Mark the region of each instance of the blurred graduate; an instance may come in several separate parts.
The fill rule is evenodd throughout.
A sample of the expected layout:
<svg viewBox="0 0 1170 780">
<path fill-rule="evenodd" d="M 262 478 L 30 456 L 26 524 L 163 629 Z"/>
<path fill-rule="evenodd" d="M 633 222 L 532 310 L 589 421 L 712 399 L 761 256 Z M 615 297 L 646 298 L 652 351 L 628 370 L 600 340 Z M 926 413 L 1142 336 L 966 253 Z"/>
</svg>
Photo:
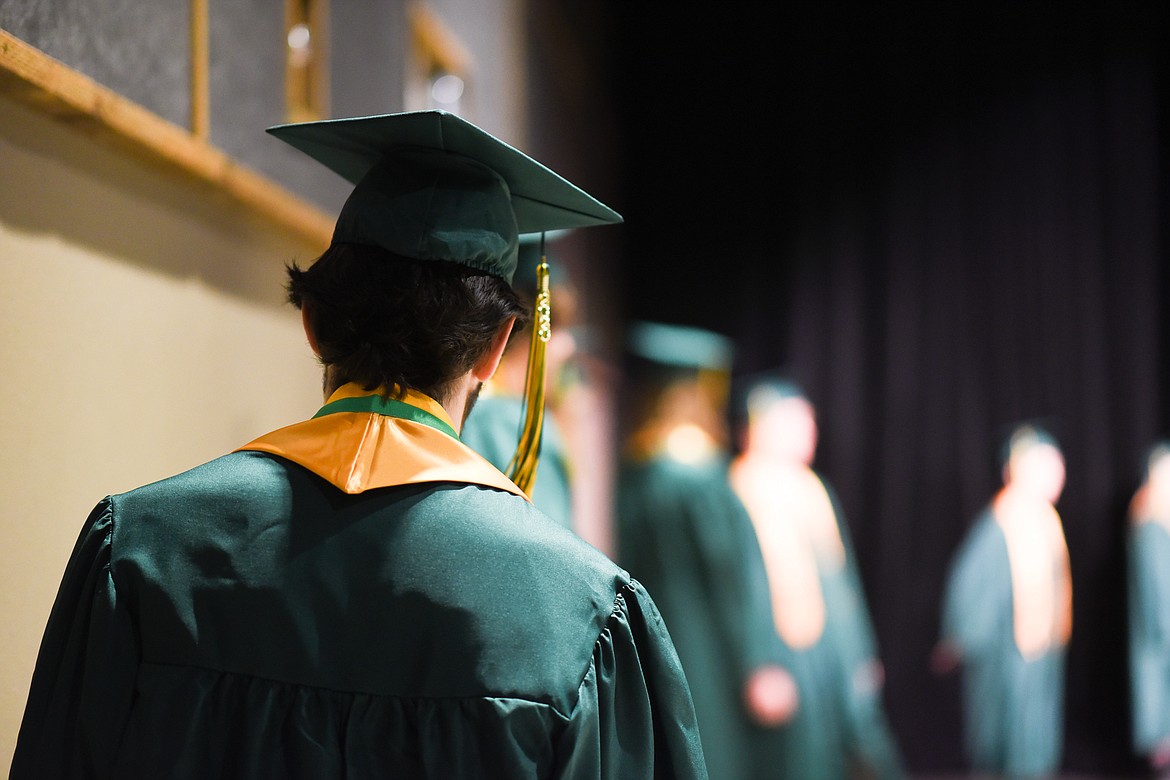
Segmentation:
<svg viewBox="0 0 1170 780">
<path fill-rule="evenodd" d="M 752 754 L 752 730 L 759 727 L 775 728 L 790 717 L 797 706 L 795 687 L 782 665 L 783 649 L 774 630 L 763 562 L 749 516 L 728 483 L 728 434 L 726 421 L 732 350 L 728 339 L 707 330 L 643 321 L 630 328 L 628 377 L 633 387 L 616 499 L 617 561 L 647 588 L 660 608 L 691 687 L 709 774 L 722 780 L 740 780 L 760 776 Z M 769 767 L 765 776 L 777 776 L 778 767 Z"/>
<path fill-rule="evenodd" d="M 737 395 L 741 427 L 741 447 L 730 468 L 731 484 L 747 508 L 760 542 L 768 579 L 775 627 L 789 654 L 786 665 L 798 689 L 800 704 L 794 718 L 780 732 L 758 731 L 755 755 L 763 766 L 784 767 L 783 777 L 838 779 L 853 776 L 903 778 L 901 757 L 886 720 L 881 698 L 884 674 L 850 535 L 838 502 L 826 481 L 812 468 L 818 437 L 815 408 L 797 384 L 773 374 L 750 377 Z"/>
<path fill-rule="evenodd" d="M 1130 505 L 1130 523 L 1127 536 L 1129 648 L 1133 748 L 1136 754 L 1148 761 L 1150 768 L 1162 774 L 1170 770 L 1170 442 L 1160 442 L 1148 452 L 1143 480 Z"/>
<path fill-rule="evenodd" d="M 965 745 L 975 770 L 1011 777 L 1050 777 L 1059 767 L 1062 757 L 1065 656 L 1072 629 L 1072 590 L 1067 547 L 1059 514 L 1055 508 L 1065 483 L 1064 457 L 1053 435 L 1037 425 L 1020 425 L 1011 433 L 1002 454 L 1003 485 L 970 529 L 953 560 L 944 595 L 941 638 L 932 662 L 939 673 L 962 665 Z"/>
</svg>

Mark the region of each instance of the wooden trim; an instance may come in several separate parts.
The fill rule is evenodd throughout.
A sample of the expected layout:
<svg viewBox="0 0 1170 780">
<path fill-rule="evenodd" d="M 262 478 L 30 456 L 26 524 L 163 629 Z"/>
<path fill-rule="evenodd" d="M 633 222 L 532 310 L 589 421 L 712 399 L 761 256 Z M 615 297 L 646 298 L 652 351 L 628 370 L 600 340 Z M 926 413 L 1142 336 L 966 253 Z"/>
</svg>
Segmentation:
<svg viewBox="0 0 1170 780">
<path fill-rule="evenodd" d="M 317 119 L 324 119 L 330 115 L 331 79 L 330 64 L 332 60 L 330 50 L 331 40 L 329 0 L 315 0 L 311 6 L 310 25 L 317 38 L 312 66 L 313 72 L 313 83 L 312 100 L 318 114 Z"/>
<path fill-rule="evenodd" d="M 8 33 L 0 29 L 0 94 L 35 108 L 80 133 L 162 169 L 178 172 L 210 185 L 297 236 L 324 249 L 331 239 L 334 220 L 316 207 L 296 197 L 278 185 L 241 164 L 203 140 L 103 86 Z"/>
<path fill-rule="evenodd" d="M 300 63 L 294 61 L 294 54 L 291 49 L 286 50 L 285 71 L 285 87 L 286 117 L 288 122 L 300 122 L 324 119 L 328 116 L 329 96 L 329 57 L 328 0 L 285 0 L 285 34 L 290 34 L 293 27 L 298 24 L 308 25 L 310 37 L 308 60 Z"/>
<path fill-rule="evenodd" d="M 210 42 L 208 0 L 191 0 L 191 86 L 192 92 L 190 125 L 191 131 L 197 138 L 208 140 L 210 136 L 210 107 L 209 70 Z"/>
<path fill-rule="evenodd" d="M 434 11 L 422 0 L 416 0 L 408 5 L 407 10 L 412 39 L 424 68 L 424 75 L 429 76 L 432 71 L 439 70 L 466 78 L 470 72 L 473 65 L 473 59 L 469 50 L 438 14 Z"/>
</svg>

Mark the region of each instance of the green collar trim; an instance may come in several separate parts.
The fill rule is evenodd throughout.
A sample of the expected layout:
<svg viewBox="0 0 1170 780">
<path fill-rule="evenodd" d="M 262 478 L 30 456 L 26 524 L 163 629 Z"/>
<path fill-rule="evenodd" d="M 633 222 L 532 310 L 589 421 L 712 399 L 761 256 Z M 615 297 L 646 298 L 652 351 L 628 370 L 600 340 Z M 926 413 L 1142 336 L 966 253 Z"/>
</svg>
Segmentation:
<svg viewBox="0 0 1170 780">
<path fill-rule="evenodd" d="M 375 395 L 343 398 L 326 404 L 314 415 L 314 419 L 330 414 L 343 412 L 372 413 L 411 421 L 426 425 L 449 435 L 459 441 L 459 435 L 448 423 L 429 412 L 403 401 L 376 394 Z"/>
</svg>

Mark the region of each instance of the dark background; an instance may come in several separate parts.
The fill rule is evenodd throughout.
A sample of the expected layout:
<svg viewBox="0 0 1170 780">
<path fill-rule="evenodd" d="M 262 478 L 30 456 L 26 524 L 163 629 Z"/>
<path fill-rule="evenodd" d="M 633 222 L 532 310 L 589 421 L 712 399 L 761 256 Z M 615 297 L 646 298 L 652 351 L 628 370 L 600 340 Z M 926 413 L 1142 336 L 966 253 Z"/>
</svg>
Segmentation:
<svg viewBox="0 0 1170 780">
<path fill-rule="evenodd" d="M 1167 3 L 788 3 L 748 11 L 731 4 L 665 10 L 631 2 L 606 5 L 605 68 L 617 126 L 620 190 L 611 202 L 626 218 L 614 287 L 623 317 L 710 327 L 737 341 L 739 375 L 783 366 L 805 385 L 819 408 L 823 438 L 817 464 L 840 492 L 857 546 L 887 670 L 887 707 L 911 769 L 919 773 L 961 770 L 958 678 L 932 676 L 927 659 L 937 635 L 941 590 L 949 560 L 971 521 L 999 484 L 995 454 L 1010 423 L 1038 417 L 1051 427 L 1067 452 L 1068 484 L 1060 503 L 1073 567 L 1075 611 L 1068 670 L 1065 768 L 1069 773 L 1132 776 L 1143 768 L 1129 753 L 1125 620 L 1125 506 L 1137 483 L 1143 452 L 1166 428 L 1166 162 L 1170 155 L 1165 139 L 1170 21 Z"/>
</svg>

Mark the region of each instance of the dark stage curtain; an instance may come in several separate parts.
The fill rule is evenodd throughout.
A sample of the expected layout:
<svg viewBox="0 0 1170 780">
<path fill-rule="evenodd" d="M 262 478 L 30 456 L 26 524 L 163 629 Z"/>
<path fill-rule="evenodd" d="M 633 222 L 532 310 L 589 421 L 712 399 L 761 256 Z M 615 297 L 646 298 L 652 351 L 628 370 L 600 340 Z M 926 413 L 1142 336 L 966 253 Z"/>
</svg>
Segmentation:
<svg viewBox="0 0 1170 780">
<path fill-rule="evenodd" d="M 1162 90 L 1156 59 L 1129 52 L 1029 73 L 1013 67 L 1010 80 L 985 72 L 972 101 L 958 100 L 939 117 L 883 123 L 886 144 L 860 168 L 823 161 L 833 180 L 819 183 L 784 254 L 795 264 L 773 272 L 774 287 L 786 290 L 781 340 L 760 337 L 777 329 L 763 320 L 749 321 L 738 337 L 757 369 L 781 361 L 806 385 L 819 408 L 824 436 L 818 463 L 838 488 L 853 529 L 888 672 L 887 706 L 912 770 L 948 771 L 962 768 L 958 677 L 933 677 L 927 660 L 938 631 L 941 592 L 951 556 L 974 517 L 999 486 L 997 449 L 1013 421 L 1038 418 L 1052 426 L 1066 453 L 1068 482 L 1058 508 L 1063 516 L 1074 578 L 1074 633 L 1068 663 L 1065 766 L 1070 772 L 1133 773 L 1138 766 L 1129 754 L 1124 572 L 1125 505 L 1137 482 L 1142 452 L 1166 427 L 1163 227 L 1167 211 L 1163 185 Z"/>
<path fill-rule="evenodd" d="M 1051 424 L 1066 453 L 1068 481 L 1061 503 L 1074 580 L 1075 622 L 1068 667 L 1065 767 L 1070 774 L 1135 776 L 1142 767 L 1130 754 L 1125 621 L 1125 506 L 1138 482 L 1141 455 L 1154 438 L 1169 433 L 1166 254 L 1170 4 L 1067 2 L 1054 3 L 788 3 L 770 20 L 737 13 L 614 12 L 615 86 L 626 136 L 624 311 L 627 319 L 656 319 L 711 328 L 736 339 L 738 374 L 787 366 L 818 405 L 823 434 L 817 464 L 837 489 L 851 525 L 887 668 L 887 708 L 913 773 L 963 771 L 958 676 L 935 677 L 928 667 L 937 636 L 943 583 L 951 557 L 976 514 L 999 486 L 997 450 L 1011 423 L 1036 417 Z"/>
</svg>

